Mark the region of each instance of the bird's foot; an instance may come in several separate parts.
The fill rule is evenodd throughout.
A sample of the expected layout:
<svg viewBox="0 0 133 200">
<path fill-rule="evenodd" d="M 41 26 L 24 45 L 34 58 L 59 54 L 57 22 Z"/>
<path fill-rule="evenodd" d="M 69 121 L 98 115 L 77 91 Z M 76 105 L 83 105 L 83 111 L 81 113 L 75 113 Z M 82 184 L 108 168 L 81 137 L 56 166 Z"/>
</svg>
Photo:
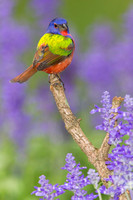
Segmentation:
<svg viewBox="0 0 133 200">
<path fill-rule="evenodd" d="M 54 83 L 54 85 L 58 85 L 61 84 L 63 86 L 64 92 L 65 90 L 64 83 L 63 82 L 58 74 L 55 74 L 56 78 L 57 77 L 60 82 L 60 83 Z M 50 77 L 50 73 L 48 76 L 48 81 L 51 85 Z"/>
<path fill-rule="evenodd" d="M 65 91 L 64 83 L 58 74 L 55 74 L 58 79 L 63 87 L 64 91 Z"/>
<path fill-rule="evenodd" d="M 51 83 L 50 78 L 50 74 L 48 74 L 48 81 L 50 85 Z"/>
</svg>

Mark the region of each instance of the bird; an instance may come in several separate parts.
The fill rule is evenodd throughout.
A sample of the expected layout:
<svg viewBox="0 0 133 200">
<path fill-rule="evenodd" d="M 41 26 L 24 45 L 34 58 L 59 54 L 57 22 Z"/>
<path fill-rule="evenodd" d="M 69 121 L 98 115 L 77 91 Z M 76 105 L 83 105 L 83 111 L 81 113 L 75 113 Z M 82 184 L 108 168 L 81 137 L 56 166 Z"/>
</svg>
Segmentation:
<svg viewBox="0 0 133 200">
<path fill-rule="evenodd" d="M 31 77 L 38 71 L 43 71 L 49 74 L 54 74 L 58 76 L 59 78 L 58 74 L 67 68 L 70 64 L 72 60 L 75 47 L 75 43 L 73 38 L 69 31 L 69 29 L 68 24 L 66 20 L 62 18 L 55 18 L 50 22 L 45 34 L 42 36 L 38 43 L 36 52 L 35 53 L 32 64 L 22 73 L 11 80 L 9 81 L 12 83 L 22 83 L 26 81 Z"/>
</svg>

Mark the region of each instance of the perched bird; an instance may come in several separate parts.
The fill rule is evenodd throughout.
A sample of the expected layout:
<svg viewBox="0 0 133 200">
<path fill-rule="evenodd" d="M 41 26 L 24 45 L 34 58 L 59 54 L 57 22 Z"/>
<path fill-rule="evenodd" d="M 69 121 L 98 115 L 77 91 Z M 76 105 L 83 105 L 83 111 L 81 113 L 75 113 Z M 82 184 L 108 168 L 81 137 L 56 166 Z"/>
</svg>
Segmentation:
<svg viewBox="0 0 133 200">
<path fill-rule="evenodd" d="M 22 83 L 26 81 L 33 75 L 38 71 L 43 71 L 49 74 L 57 74 L 61 72 L 71 63 L 74 51 L 75 46 L 74 41 L 69 31 L 68 25 L 66 20 L 62 18 L 54 18 L 50 23 L 45 34 L 42 36 L 37 46 L 37 50 L 34 56 L 33 63 L 30 67 L 29 67 L 22 73 L 16 77 L 11 80 L 12 83 L 17 82 Z"/>
</svg>

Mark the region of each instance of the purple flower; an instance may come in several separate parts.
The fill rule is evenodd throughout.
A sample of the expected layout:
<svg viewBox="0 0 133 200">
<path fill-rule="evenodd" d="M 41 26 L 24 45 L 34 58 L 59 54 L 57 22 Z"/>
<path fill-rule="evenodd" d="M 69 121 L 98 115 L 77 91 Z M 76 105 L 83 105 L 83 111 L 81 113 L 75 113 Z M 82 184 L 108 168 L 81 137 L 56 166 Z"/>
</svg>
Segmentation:
<svg viewBox="0 0 133 200">
<path fill-rule="evenodd" d="M 89 184 L 90 184 L 90 182 L 87 177 L 85 178 L 81 171 L 82 169 L 86 169 L 86 167 L 80 167 L 80 164 L 76 164 L 75 159 L 72 155 L 71 153 L 68 153 L 66 157 L 66 163 L 64 167 L 61 169 L 66 170 L 70 173 L 67 174 L 67 179 L 63 186 L 63 189 L 73 191 L 74 193 L 74 195 L 72 199 L 76 199 L 77 198 L 81 199 L 82 198 L 86 195 L 87 191 L 83 190 L 82 188 Z"/>
<path fill-rule="evenodd" d="M 103 118 L 103 122 L 100 126 L 101 129 L 108 132 L 109 134 L 109 143 L 115 145 L 115 147 L 112 151 L 108 156 L 109 157 L 111 161 L 107 161 L 106 164 L 108 164 L 108 168 L 112 171 L 112 173 L 106 181 L 110 181 L 112 185 L 108 189 L 103 191 L 104 194 L 108 194 L 115 199 L 118 199 L 119 195 L 129 190 L 129 191 L 133 190 L 133 137 L 133 98 L 128 95 L 125 96 L 124 104 L 125 110 L 123 111 L 119 108 L 114 111 L 118 113 L 118 115 L 116 119 L 120 121 L 117 126 L 114 126 L 114 122 L 110 124 L 111 119 L 110 114 L 112 109 L 111 109 L 109 93 L 107 98 L 107 92 L 104 92 L 104 94 L 102 97 L 102 101 L 103 107 L 98 109 L 96 105 L 96 109 L 92 111 L 92 114 L 96 112 L 100 112 L 102 113 L 101 117 Z M 120 144 L 123 140 L 123 135 L 127 135 L 130 137 L 125 141 L 125 145 Z"/>
<path fill-rule="evenodd" d="M 95 195 L 92 193 L 88 195 L 87 194 L 84 200 L 89 199 L 87 200 L 92 200 L 97 198 L 98 196 L 99 195 Z M 82 200 L 82 199 L 81 198 L 81 200 Z"/>
<path fill-rule="evenodd" d="M 91 194 L 87 194 L 87 191 L 83 190 L 84 187 L 90 184 L 94 184 L 93 183 L 96 184 L 97 181 L 99 181 L 98 174 L 96 173 L 92 170 L 93 174 L 94 175 L 93 180 L 89 180 L 91 177 L 89 176 L 91 172 L 91 169 L 90 172 L 89 171 L 88 176 L 85 178 L 81 170 L 87 168 L 85 167 L 80 167 L 80 164 L 76 164 L 75 159 L 70 152 L 66 156 L 66 163 L 64 167 L 62 167 L 63 170 L 67 170 L 69 173 L 67 174 L 67 178 L 65 183 L 61 185 L 55 184 L 56 185 L 49 184 L 49 180 L 46 180 L 46 178 L 44 175 L 40 176 L 40 179 L 39 184 L 41 184 L 41 187 L 35 187 L 36 190 L 31 193 L 37 195 L 35 196 L 40 196 L 44 198 L 42 199 L 49 199 L 49 200 L 62 194 L 66 191 L 68 190 L 73 192 L 75 194 L 70 198 L 73 200 L 84 200 L 88 199 L 92 200 L 98 197 L 98 195 Z M 92 183 L 91 182 L 92 181 Z"/>
<path fill-rule="evenodd" d="M 96 189 L 98 189 L 98 184 L 100 180 L 99 174 L 97 172 L 96 173 L 94 169 L 89 169 L 88 174 L 88 176 L 87 176 L 90 181 L 91 184 L 95 186 L 93 187 Z"/>
<path fill-rule="evenodd" d="M 97 109 L 94 109 L 89 113 L 93 114 L 97 112 L 100 112 L 101 114 L 101 118 L 102 116 L 103 120 L 102 124 L 101 124 L 97 126 L 96 125 L 96 129 L 103 130 L 106 132 L 108 132 L 110 135 L 109 142 L 110 144 L 114 144 L 114 145 L 122 142 L 121 135 L 119 131 L 120 126 L 120 122 L 119 125 L 114 127 L 114 122 L 115 124 L 116 117 L 114 118 L 113 119 L 114 115 L 113 113 L 118 112 L 120 108 L 113 109 L 111 108 L 112 106 L 110 102 L 110 97 L 109 92 L 105 91 L 103 95 L 102 96 L 102 101 L 101 99 L 102 106 L 101 108 L 97 106 L 94 107 Z M 122 136 L 124 135 L 123 133 Z"/>
<path fill-rule="evenodd" d="M 64 193 L 64 191 L 60 185 L 59 187 L 57 183 L 56 185 L 49 184 L 49 180 L 46 180 L 46 177 L 43 175 L 39 177 L 40 179 L 38 183 L 42 186 L 40 187 L 36 187 L 36 186 L 33 188 L 37 189 L 30 194 L 36 194 L 34 195 L 43 197 L 43 199 L 51 200 L 55 198 L 53 197 L 56 197 Z"/>
</svg>

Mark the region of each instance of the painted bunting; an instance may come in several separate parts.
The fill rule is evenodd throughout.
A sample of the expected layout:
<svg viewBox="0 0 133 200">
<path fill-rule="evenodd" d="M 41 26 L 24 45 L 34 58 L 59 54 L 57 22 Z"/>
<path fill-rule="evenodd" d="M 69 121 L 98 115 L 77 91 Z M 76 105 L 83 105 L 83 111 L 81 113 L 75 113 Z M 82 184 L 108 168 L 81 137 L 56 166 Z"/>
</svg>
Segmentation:
<svg viewBox="0 0 133 200">
<path fill-rule="evenodd" d="M 11 80 L 12 83 L 17 82 L 22 83 L 26 81 L 33 75 L 38 71 L 43 71 L 49 74 L 57 74 L 61 72 L 71 63 L 75 47 L 74 41 L 69 31 L 68 25 L 66 20 L 62 18 L 54 18 L 50 23 L 45 34 L 41 37 L 37 46 L 37 50 L 34 56 L 33 63 L 30 67 L 29 67 L 22 73 L 16 77 Z"/>
</svg>

